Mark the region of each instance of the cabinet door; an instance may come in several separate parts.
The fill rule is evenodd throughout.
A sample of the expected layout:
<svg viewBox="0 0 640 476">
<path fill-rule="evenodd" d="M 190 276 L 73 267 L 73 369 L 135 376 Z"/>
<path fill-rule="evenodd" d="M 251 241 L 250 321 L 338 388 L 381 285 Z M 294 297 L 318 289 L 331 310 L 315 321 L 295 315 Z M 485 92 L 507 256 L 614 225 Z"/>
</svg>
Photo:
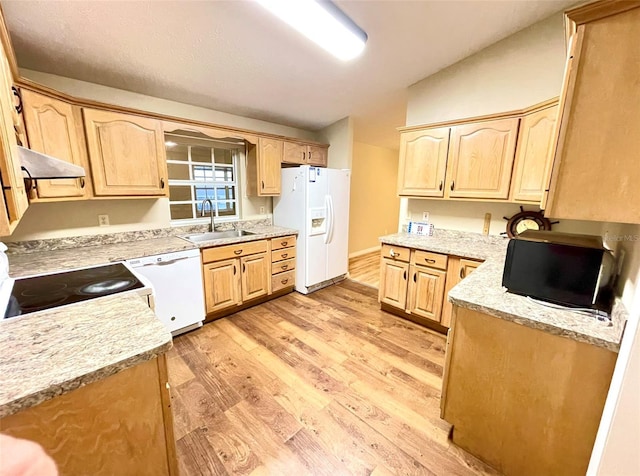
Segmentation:
<svg viewBox="0 0 640 476">
<path fill-rule="evenodd" d="M 446 166 L 449 141 L 450 128 L 440 128 L 422 131 L 410 132 L 401 134 L 398 185 L 398 195 L 415 196 L 443 197 Z"/>
<path fill-rule="evenodd" d="M 447 274 L 443 299 L 443 306 L 442 311 L 441 324 L 446 327 L 450 327 L 453 308 L 447 297 L 450 290 L 466 277 L 472 273 L 482 262 L 455 257 L 449 257 L 449 262 L 447 270 Z"/>
<path fill-rule="evenodd" d="M 469 276 L 472 272 L 476 270 L 481 263 L 473 260 L 461 259 L 460 262 L 460 269 L 459 273 L 460 281 L 465 278 Z"/>
<path fill-rule="evenodd" d="M 308 146 L 307 155 L 307 164 L 322 167 L 326 167 L 328 160 L 328 151 L 326 147 L 312 146 Z"/>
<path fill-rule="evenodd" d="M 403 310 L 405 309 L 406 304 L 408 281 L 409 264 L 388 259 L 383 258 L 381 261 L 381 270 L 379 294 L 379 298 L 380 302 L 390 305 Z"/>
<path fill-rule="evenodd" d="M 259 254 L 247 256 L 240 259 L 242 271 L 242 300 L 246 301 L 263 296 L 268 294 L 270 282 L 271 270 L 271 262 L 267 253 L 259 253 Z"/>
<path fill-rule="evenodd" d="M 241 294 L 240 267 L 240 263 L 239 259 L 232 259 L 223 261 L 204 264 L 203 268 L 206 309 L 207 313 L 211 313 L 232 306 L 242 304 Z"/>
<path fill-rule="evenodd" d="M 146 118 L 100 110 L 83 109 L 88 149 L 95 194 L 99 196 L 162 196 L 168 194 L 166 164 L 164 140 L 160 121 Z"/>
<path fill-rule="evenodd" d="M 11 234 L 19 222 L 29 205 L 28 199 L 24 184 L 20 161 L 18 156 L 14 117 L 14 106 L 12 89 L 13 79 L 6 55 L 3 47 L 0 42 L 0 177 L 3 192 L 0 201 L 0 216 L 0 236 L 5 236 Z"/>
<path fill-rule="evenodd" d="M 411 266 L 411 280 L 409 286 L 409 305 L 407 310 L 412 314 L 436 321 L 440 323 L 446 277 L 446 271 L 439 270 L 420 266 Z"/>
<path fill-rule="evenodd" d="M 448 164 L 450 169 L 447 193 L 448 197 L 457 198 L 480 198 L 507 199 L 509 194 L 509 188 L 515 153 L 515 148 L 519 119 L 509 119 L 457 126 L 452 128 Z"/>
<path fill-rule="evenodd" d="M 301 165 L 306 163 L 307 155 L 307 147 L 308 146 L 292 142 L 288 142 L 284 141 L 284 150 L 282 159 L 282 163 L 293 164 L 299 164 Z"/>
<path fill-rule="evenodd" d="M 90 174 L 86 158 L 86 154 L 80 109 L 68 103 L 27 90 L 23 89 L 22 94 L 25 121 L 31 149 L 44 153 L 53 157 L 85 168 L 86 173 Z M 73 197 L 86 198 L 88 189 L 85 178 L 77 179 L 37 180 L 37 198 Z"/>
<path fill-rule="evenodd" d="M 513 199 L 519 201 L 540 202 L 545 188 L 546 171 L 550 165 L 552 157 L 551 145 L 553 140 L 558 109 L 558 105 L 525 116 L 521 119 L 513 177 Z"/>
<path fill-rule="evenodd" d="M 283 141 L 279 140 L 260 138 L 258 146 L 258 195 L 262 196 L 279 195 L 281 191 L 281 165 L 283 154 Z"/>
</svg>

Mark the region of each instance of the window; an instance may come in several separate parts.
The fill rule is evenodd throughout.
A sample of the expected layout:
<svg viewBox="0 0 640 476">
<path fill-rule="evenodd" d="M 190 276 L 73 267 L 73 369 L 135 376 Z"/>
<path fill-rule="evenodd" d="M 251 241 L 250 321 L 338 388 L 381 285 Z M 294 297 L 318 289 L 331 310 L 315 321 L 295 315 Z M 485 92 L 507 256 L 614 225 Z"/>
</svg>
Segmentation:
<svg viewBox="0 0 640 476">
<path fill-rule="evenodd" d="M 239 214 L 237 162 L 244 149 L 244 143 L 219 141 L 186 132 L 178 134 L 165 134 L 165 141 L 169 181 L 171 221 L 181 223 L 209 220 L 201 217 L 203 200 L 210 199 L 213 205 L 214 216 L 226 219 L 239 219 Z M 209 209 L 207 204 L 205 216 L 209 217 Z"/>
</svg>

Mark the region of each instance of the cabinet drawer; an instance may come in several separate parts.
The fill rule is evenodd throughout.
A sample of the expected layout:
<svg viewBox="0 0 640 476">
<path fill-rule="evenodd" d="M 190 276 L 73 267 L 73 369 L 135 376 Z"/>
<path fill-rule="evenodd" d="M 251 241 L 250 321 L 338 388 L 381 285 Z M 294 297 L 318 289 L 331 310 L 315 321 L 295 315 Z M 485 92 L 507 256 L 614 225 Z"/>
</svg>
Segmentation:
<svg viewBox="0 0 640 476">
<path fill-rule="evenodd" d="M 208 248 L 203 250 L 203 263 L 205 263 L 237 257 L 244 256 L 267 251 L 267 240 L 261 240 L 259 241 L 247 242 L 231 245 Z"/>
<path fill-rule="evenodd" d="M 420 266 L 426 266 L 439 269 L 446 270 L 448 257 L 447 255 L 418 250 L 414 250 L 414 264 Z"/>
<path fill-rule="evenodd" d="M 295 272 L 296 271 L 292 270 L 272 276 L 271 285 L 271 289 L 273 293 L 281 289 L 295 285 Z"/>
<path fill-rule="evenodd" d="M 410 256 L 410 249 L 396 246 L 392 245 L 384 244 L 381 250 L 381 256 L 385 258 L 389 258 L 393 259 L 397 261 L 409 262 Z"/>
<path fill-rule="evenodd" d="M 289 259 L 282 261 L 277 262 L 272 264 L 271 273 L 275 275 L 282 272 L 289 271 L 295 269 L 295 258 L 293 259 Z"/>
<path fill-rule="evenodd" d="M 278 250 L 283 248 L 292 247 L 296 247 L 296 236 L 294 235 L 278 238 L 274 238 L 271 242 L 272 246 L 272 250 Z"/>
<path fill-rule="evenodd" d="M 283 249 L 272 251 L 272 263 L 273 263 L 294 258 L 296 257 L 296 248 L 283 248 Z"/>
</svg>

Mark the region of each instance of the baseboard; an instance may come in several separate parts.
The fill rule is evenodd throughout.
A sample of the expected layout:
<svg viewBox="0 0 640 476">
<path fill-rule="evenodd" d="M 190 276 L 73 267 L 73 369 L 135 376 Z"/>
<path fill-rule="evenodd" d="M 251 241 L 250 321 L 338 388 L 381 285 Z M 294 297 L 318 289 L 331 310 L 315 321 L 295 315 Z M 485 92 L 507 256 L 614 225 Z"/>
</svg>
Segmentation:
<svg viewBox="0 0 640 476">
<path fill-rule="evenodd" d="M 365 255 L 371 253 L 375 252 L 380 250 L 381 246 L 379 245 L 377 246 L 366 249 L 354 252 L 349 254 L 348 258 L 350 259 Z"/>
</svg>

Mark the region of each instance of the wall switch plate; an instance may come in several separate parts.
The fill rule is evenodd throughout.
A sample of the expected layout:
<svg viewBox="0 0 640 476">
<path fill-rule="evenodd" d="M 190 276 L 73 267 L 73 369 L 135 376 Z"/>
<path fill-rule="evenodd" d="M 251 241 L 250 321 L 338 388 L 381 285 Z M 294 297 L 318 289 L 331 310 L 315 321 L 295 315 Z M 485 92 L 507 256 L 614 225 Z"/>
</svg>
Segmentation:
<svg viewBox="0 0 640 476">
<path fill-rule="evenodd" d="M 264 206 L 260 206 L 259 211 L 260 214 L 263 215 L 266 213 L 265 208 Z"/>
<path fill-rule="evenodd" d="M 424 222 L 428 222 L 429 220 L 430 213 L 428 211 L 424 211 L 422 215 L 422 218 Z"/>
<path fill-rule="evenodd" d="M 491 214 L 489 213 L 485 213 L 483 229 L 483 234 L 488 236 L 490 227 L 491 221 Z"/>
<path fill-rule="evenodd" d="M 98 220 L 99 226 L 103 227 L 104 226 L 109 226 L 110 224 L 109 219 L 109 215 L 107 214 L 101 214 L 99 215 L 98 216 Z"/>
</svg>

